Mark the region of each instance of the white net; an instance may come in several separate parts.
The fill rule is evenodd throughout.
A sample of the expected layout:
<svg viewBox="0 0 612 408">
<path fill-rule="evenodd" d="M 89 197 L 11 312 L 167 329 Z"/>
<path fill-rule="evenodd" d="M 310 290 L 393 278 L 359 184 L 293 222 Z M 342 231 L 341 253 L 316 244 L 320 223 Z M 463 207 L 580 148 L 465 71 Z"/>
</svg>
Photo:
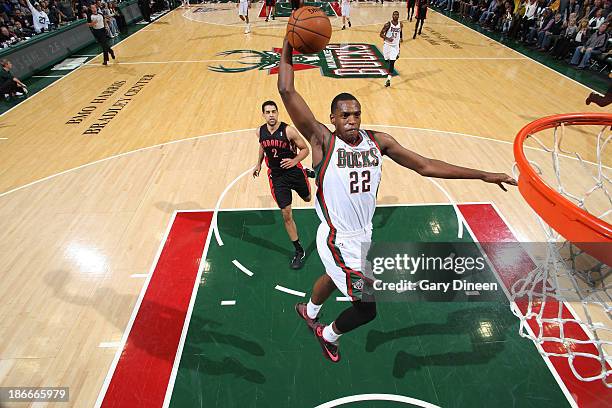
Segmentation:
<svg viewBox="0 0 612 408">
<path fill-rule="evenodd" d="M 537 215 L 536 217 L 543 230 L 546 242 L 544 249 L 539 255 L 532 255 L 536 267 L 512 285 L 513 312 L 520 320 L 520 335 L 533 340 L 541 354 L 566 358 L 573 374 L 582 381 L 602 381 L 606 387 L 612 388 L 612 291 L 610 266 L 594 258 L 567 240 Z M 608 223 L 612 222 L 611 172 L 612 152 L 607 148 L 612 137 L 609 126 L 567 126 L 562 122 L 553 127 L 527 139 L 534 148 L 528 152 L 528 143 L 524 144 L 524 151 L 530 164 L 546 184 L 575 205 Z M 585 146 L 569 139 L 573 136 L 584 141 L 586 133 L 590 141 L 587 145 L 591 148 L 588 162 L 575 146 Z M 612 242 L 600 244 L 607 245 L 612 252 Z M 516 178 L 517 170 L 516 164 L 513 170 Z"/>
</svg>

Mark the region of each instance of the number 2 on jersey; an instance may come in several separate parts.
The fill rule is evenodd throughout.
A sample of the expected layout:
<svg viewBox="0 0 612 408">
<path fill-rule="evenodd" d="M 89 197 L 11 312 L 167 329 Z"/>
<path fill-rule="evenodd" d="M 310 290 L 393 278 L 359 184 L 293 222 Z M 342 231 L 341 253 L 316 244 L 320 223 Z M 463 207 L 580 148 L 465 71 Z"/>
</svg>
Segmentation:
<svg viewBox="0 0 612 408">
<path fill-rule="evenodd" d="M 350 180 L 350 194 L 360 193 L 359 172 L 355 171 L 349 173 Z M 361 192 L 370 192 L 370 170 L 366 170 L 361 172 Z"/>
</svg>

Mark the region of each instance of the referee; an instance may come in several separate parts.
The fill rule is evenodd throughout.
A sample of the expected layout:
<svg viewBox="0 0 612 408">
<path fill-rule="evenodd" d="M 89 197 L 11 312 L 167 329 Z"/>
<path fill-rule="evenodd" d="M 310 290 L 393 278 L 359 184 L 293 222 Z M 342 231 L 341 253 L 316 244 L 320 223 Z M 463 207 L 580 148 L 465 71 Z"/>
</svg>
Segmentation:
<svg viewBox="0 0 612 408">
<path fill-rule="evenodd" d="M 88 17 L 88 24 L 91 29 L 93 34 L 95 38 L 102 48 L 104 60 L 103 65 L 107 65 L 109 58 L 109 54 L 115 60 L 115 55 L 108 43 L 107 35 L 104 21 L 104 17 L 98 13 L 96 5 L 91 5 L 91 13 Z"/>
</svg>

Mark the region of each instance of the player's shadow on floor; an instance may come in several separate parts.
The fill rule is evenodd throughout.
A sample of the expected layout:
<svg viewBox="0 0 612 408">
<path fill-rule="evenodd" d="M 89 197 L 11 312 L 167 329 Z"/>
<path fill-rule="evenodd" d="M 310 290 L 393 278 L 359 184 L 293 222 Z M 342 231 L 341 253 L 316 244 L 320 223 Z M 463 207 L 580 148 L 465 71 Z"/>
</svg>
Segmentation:
<svg viewBox="0 0 612 408">
<path fill-rule="evenodd" d="M 219 361 L 212 360 L 202 355 L 195 355 L 185 364 L 191 368 L 196 368 L 200 371 L 212 376 L 232 375 L 250 382 L 258 384 L 264 384 L 266 381 L 266 377 L 259 371 L 254 369 L 250 369 L 243 365 L 238 359 L 231 357 L 226 357 Z"/>
<path fill-rule="evenodd" d="M 384 228 L 388 223 L 391 219 L 393 215 L 399 207 L 377 207 L 373 219 L 373 231 Z"/>
<path fill-rule="evenodd" d="M 495 304 L 486 307 L 482 306 L 459 310 L 449 313 L 445 323 L 424 323 L 386 332 L 372 330 L 368 332 L 366 343 L 366 352 L 373 352 L 381 345 L 404 338 L 428 336 L 444 336 L 447 340 L 449 335 L 470 336 L 471 351 L 451 351 L 437 354 L 421 355 L 415 355 L 400 350 L 396 355 L 393 368 L 393 376 L 397 378 L 403 378 L 407 372 L 417 370 L 425 366 L 454 366 L 486 364 L 504 349 L 506 338 L 505 332 L 518 322 L 504 304 Z M 447 342 L 439 348 L 449 348 Z M 428 341 L 429 345 L 433 347 L 433 343 Z"/>
<path fill-rule="evenodd" d="M 232 37 L 240 35 L 243 36 L 245 35 L 241 33 L 230 33 L 232 34 L 215 35 L 205 36 L 193 37 L 186 40 L 190 41 L 194 41 L 207 40 L 219 38 L 228 37 Z"/>
<path fill-rule="evenodd" d="M 272 211 L 266 210 L 249 213 L 249 217 L 245 217 L 242 223 L 237 223 L 231 224 L 219 222 L 221 235 L 226 234 L 230 235 L 241 240 L 266 249 L 275 252 L 279 253 L 286 257 L 291 257 L 293 254 L 293 249 L 290 245 L 282 246 L 278 245 L 272 241 L 268 240 L 262 235 L 252 235 L 250 227 L 256 228 L 260 226 L 278 225 L 278 228 L 284 228 L 283 224 L 276 219 Z"/>
<path fill-rule="evenodd" d="M 176 322 L 182 322 L 185 316 L 185 312 L 158 302 L 148 300 L 144 298 L 140 306 L 139 313 L 144 313 L 135 322 L 129 337 L 129 344 L 150 355 L 170 362 L 174 361 L 176 349 L 165 347 L 166 342 L 160 340 L 160 336 L 151 336 L 150 330 L 139 330 L 139 327 L 150 326 L 160 328 L 166 328 L 176 326 Z M 118 293 L 114 288 L 104 287 L 98 288 L 89 296 L 70 292 L 65 288 L 71 279 L 70 273 L 62 270 L 57 270 L 44 275 L 44 281 L 51 289 L 54 296 L 66 302 L 76 305 L 93 308 L 119 330 L 123 331 L 127 322 L 117 317 L 115 311 L 116 305 L 130 305 L 134 303 L 134 295 Z M 261 357 L 265 355 L 265 351 L 259 343 L 231 334 L 220 331 L 221 323 L 208 319 L 203 319 L 194 313 L 191 317 L 189 329 L 189 334 L 194 341 L 186 344 L 182 355 L 201 355 L 213 345 L 219 345 L 228 346 L 256 357 Z M 260 373 L 230 361 L 229 366 L 233 372 L 249 381 L 260 383 L 265 382 L 265 377 Z M 219 368 L 211 363 L 211 372 L 219 372 Z M 184 360 L 187 365 L 191 365 L 190 358 Z M 113 298 L 111 307 L 108 300 Z"/>
<path fill-rule="evenodd" d="M 264 356 L 265 352 L 261 345 L 253 341 L 247 340 L 235 335 L 222 333 L 212 329 L 215 328 L 220 328 L 223 324 L 212 320 L 199 318 L 197 321 L 197 325 L 193 326 L 191 334 L 197 338 L 198 342 L 201 342 L 227 345 L 245 351 L 254 356 Z M 192 322 L 194 316 L 192 314 Z"/>
</svg>

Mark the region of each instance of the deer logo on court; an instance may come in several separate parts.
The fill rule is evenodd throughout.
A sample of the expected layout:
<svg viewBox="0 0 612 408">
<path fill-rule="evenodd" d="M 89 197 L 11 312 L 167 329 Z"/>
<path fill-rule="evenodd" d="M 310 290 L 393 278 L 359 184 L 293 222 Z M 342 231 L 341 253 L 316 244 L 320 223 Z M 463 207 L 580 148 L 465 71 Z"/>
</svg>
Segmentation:
<svg viewBox="0 0 612 408">
<path fill-rule="evenodd" d="M 330 44 L 323 50 L 316 54 L 301 54 L 294 50 L 293 59 L 294 70 L 302 70 L 319 68 L 323 76 L 334 78 L 378 78 L 385 77 L 388 73 L 386 64 L 382 55 L 376 46 L 369 44 Z M 255 70 L 262 71 L 267 69 L 269 74 L 277 74 L 280 61 L 281 49 L 275 48 L 271 51 L 241 50 L 231 50 L 218 53 L 217 56 L 228 57 L 227 62 L 208 66 L 210 71 L 222 73 L 240 73 Z M 394 70 L 394 75 L 398 74 Z"/>
</svg>

